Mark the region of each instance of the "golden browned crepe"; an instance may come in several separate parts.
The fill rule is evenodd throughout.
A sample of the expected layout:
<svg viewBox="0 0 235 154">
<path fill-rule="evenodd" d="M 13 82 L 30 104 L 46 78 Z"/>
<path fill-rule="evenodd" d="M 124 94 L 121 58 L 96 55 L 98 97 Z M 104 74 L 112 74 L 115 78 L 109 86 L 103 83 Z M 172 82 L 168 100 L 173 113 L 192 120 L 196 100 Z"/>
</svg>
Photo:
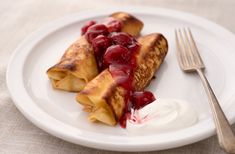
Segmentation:
<svg viewBox="0 0 235 154">
<path fill-rule="evenodd" d="M 117 85 L 115 80 L 112 76 L 108 69 L 106 69 L 96 77 L 87 84 L 81 92 L 79 92 L 76 98 L 77 102 L 83 105 L 85 111 L 89 112 L 89 120 L 93 122 L 98 121 L 110 125 L 115 125 L 123 114 L 125 106 L 124 96 L 126 92 L 126 90 L 120 86 Z M 134 71 L 134 88 L 137 90 L 142 90 L 148 85 L 156 71 L 158 70 L 164 59 L 167 53 L 168 49 L 167 41 L 162 34 L 154 33 L 140 38 L 139 37 L 138 41 L 141 45 L 140 52 L 136 56 L 137 61 L 137 65 L 138 65 Z"/>
<path fill-rule="evenodd" d="M 47 70 L 47 74 L 54 88 L 67 91 L 76 92 L 81 91 L 88 82 L 96 76 L 98 75 L 98 71 L 97 66 L 94 55 L 94 52 L 91 45 L 87 42 L 84 36 L 81 36 L 78 40 L 71 45 L 65 52 L 63 56 L 58 63 L 53 66 Z M 116 12 L 110 16 L 122 22 L 122 31 L 134 35 L 134 36 L 139 34 L 143 26 L 142 22 L 133 16 L 127 13 L 121 12 Z"/>
<path fill-rule="evenodd" d="M 81 38 L 79 39 L 70 46 L 66 51 L 59 62 L 59 63 L 48 69 L 47 74 L 51 81 L 54 88 L 68 91 L 72 91 L 74 92 L 82 90 L 86 83 L 90 81 L 92 79 L 98 74 L 98 70 L 96 65 L 96 61 L 94 56 L 92 46 L 86 41 L 85 36 L 81 36 Z"/>
<path fill-rule="evenodd" d="M 88 83 L 81 92 L 78 93 L 77 97 L 77 101 L 84 106 L 84 111 L 90 112 L 89 119 L 89 120 L 93 122 L 96 121 L 102 121 L 102 122 L 107 124 L 114 125 L 116 124 L 115 116 L 112 110 L 107 102 L 106 97 L 110 97 L 112 89 L 115 87 L 115 82 L 110 73 L 107 69 L 103 71 L 99 74 L 99 75 Z"/>
<path fill-rule="evenodd" d="M 134 73 L 134 85 L 136 91 L 142 90 L 149 84 L 156 71 L 158 70 L 162 63 L 166 55 L 168 50 L 168 46 L 167 41 L 164 36 L 158 33 L 153 33 L 139 38 L 138 41 L 142 46 L 141 45 L 141 50 L 139 54 L 137 56 L 137 67 L 135 72 Z"/>
</svg>

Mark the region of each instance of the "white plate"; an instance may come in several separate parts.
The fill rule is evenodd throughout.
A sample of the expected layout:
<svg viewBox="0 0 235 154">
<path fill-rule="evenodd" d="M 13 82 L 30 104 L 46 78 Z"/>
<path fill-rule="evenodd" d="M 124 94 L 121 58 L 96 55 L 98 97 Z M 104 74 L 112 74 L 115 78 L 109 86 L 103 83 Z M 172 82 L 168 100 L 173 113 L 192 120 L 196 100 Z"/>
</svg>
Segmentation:
<svg viewBox="0 0 235 154">
<path fill-rule="evenodd" d="M 181 146 L 195 142 L 206 138 L 210 136 L 214 133 L 214 125 L 211 116 L 206 96 L 201 85 L 199 78 L 191 74 L 185 74 L 179 69 L 175 54 L 174 29 L 178 27 L 190 27 L 192 30 L 206 66 L 206 74 L 225 112 L 231 123 L 235 121 L 235 88 L 234 84 L 235 74 L 235 37 L 232 33 L 217 25 L 205 19 L 185 13 L 166 9 L 140 7 L 124 8 L 120 10 L 129 12 L 141 19 L 145 25 L 142 34 L 147 34 L 153 32 L 162 32 L 168 40 L 169 44 L 169 52 L 156 78 L 151 84 L 149 88 L 157 97 L 164 98 L 174 98 L 186 100 L 199 112 L 199 122 L 192 126 L 181 130 L 151 133 L 146 132 L 144 135 L 134 135 L 119 127 L 113 127 L 97 124 L 89 123 L 86 118 L 86 113 L 83 112 L 81 107 L 75 100 L 75 93 L 71 93 L 53 90 L 45 72 L 51 66 L 56 63 L 70 44 L 80 36 L 80 29 L 84 22 L 93 19 L 100 19 L 120 9 L 113 9 L 102 11 L 94 11 L 77 14 L 72 15 L 51 23 L 31 35 L 20 44 L 12 56 L 7 71 L 7 83 L 11 96 L 17 107 L 24 115 L 28 119 L 40 128 L 53 135 L 68 141 L 85 146 L 102 149 L 122 151 L 143 151 L 158 150 Z"/>
</svg>

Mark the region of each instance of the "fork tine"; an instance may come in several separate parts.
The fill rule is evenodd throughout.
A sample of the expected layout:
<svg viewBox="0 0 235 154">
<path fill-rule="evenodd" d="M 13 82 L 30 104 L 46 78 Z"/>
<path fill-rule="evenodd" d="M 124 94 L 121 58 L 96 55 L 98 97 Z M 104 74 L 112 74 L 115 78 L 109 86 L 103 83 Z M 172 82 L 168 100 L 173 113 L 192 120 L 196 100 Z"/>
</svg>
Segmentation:
<svg viewBox="0 0 235 154">
<path fill-rule="evenodd" d="M 177 56 L 181 69 L 187 72 L 196 71 L 194 70 L 200 69 L 204 69 L 205 67 L 202 60 L 200 55 L 196 46 L 196 44 L 193 38 L 191 30 L 188 28 L 183 28 L 182 30 L 180 29 L 176 29 L 175 32 L 176 44 L 178 49 L 177 52 Z"/>
<path fill-rule="evenodd" d="M 189 39 L 189 37 L 185 28 L 183 28 L 183 30 L 185 41 L 185 45 L 187 49 L 186 49 L 188 57 L 189 57 L 191 64 L 192 65 L 196 65 L 194 53 L 192 48 L 191 43 Z"/>
<path fill-rule="evenodd" d="M 179 56 L 180 60 L 179 58 L 181 65 L 182 63 L 182 69 L 184 64 L 185 67 L 185 65 L 188 66 L 189 64 L 189 62 L 187 58 L 185 58 L 187 55 L 185 44 L 185 41 L 184 41 L 182 33 L 180 29 L 178 29 L 177 31 L 176 29 L 176 34 L 178 41 L 178 45 L 177 43 L 178 47 L 178 52 L 177 52 Z"/>
<path fill-rule="evenodd" d="M 189 33 L 191 44 L 193 46 L 194 52 L 196 55 L 198 61 L 204 68 L 204 64 L 200 55 L 197 47 L 195 42 L 193 38 L 192 32 L 191 32 L 190 28 L 187 28 Z"/>
<path fill-rule="evenodd" d="M 181 68 L 183 64 L 182 63 L 182 53 L 179 52 L 183 50 L 181 49 L 180 45 L 179 40 L 177 32 L 177 29 L 175 29 L 175 33 L 176 45 L 178 49 L 177 51 L 177 55 L 178 61 L 180 65 Z"/>
</svg>

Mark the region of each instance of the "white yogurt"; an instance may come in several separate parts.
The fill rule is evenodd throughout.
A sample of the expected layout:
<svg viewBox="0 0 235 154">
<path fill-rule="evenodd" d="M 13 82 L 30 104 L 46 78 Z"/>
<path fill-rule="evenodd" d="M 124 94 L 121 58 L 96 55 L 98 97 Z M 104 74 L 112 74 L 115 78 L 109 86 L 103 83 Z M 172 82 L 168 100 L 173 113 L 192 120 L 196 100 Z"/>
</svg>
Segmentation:
<svg viewBox="0 0 235 154">
<path fill-rule="evenodd" d="M 129 131 L 135 133 L 146 133 L 146 131 L 150 132 L 173 130 L 175 130 L 188 127 L 196 123 L 198 118 L 198 114 L 197 113 L 190 104 L 181 100 L 169 99 L 157 99 L 157 100 L 150 104 L 139 110 L 132 111 L 131 118 L 127 119 L 126 128 Z"/>
</svg>

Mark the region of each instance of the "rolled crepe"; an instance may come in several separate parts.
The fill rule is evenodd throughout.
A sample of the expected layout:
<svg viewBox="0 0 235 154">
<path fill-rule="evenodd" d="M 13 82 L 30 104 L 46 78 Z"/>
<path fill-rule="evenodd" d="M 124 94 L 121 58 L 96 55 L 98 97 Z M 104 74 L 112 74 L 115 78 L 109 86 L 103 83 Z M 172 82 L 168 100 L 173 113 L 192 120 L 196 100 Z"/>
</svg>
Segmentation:
<svg viewBox="0 0 235 154">
<path fill-rule="evenodd" d="M 51 81 L 54 88 L 69 91 L 79 91 L 84 87 L 86 83 L 95 77 L 98 73 L 95 57 L 94 58 L 92 46 L 88 43 L 84 36 L 82 36 L 82 37 L 72 44 L 66 51 L 62 57 L 59 63 L 48 69 L 47 74 Z"/>
<path fill-rule="evenodd" d="M 88 119 L 93 122 L 98 121 L 112 126 L 117 123 L 124 113 L 125 105 L 125 100 L 124 96 L 127 91 L 123 87 L 119 86 L 115 80 L 112 76 L 108 69 L 106 69 L 96 77 L 87 84 L 82 91 L 78 93 L 76 98 L 77 102 L 84 106 L 84 111 L 89 112 Z M 141 45 L 140 51 L 136 56 L 137 66 L 134 70 L 134 78 L 133 82 L 135 90 L 142 90 L 148 85 L 156 71 L 158 70 L 164 59 L 167 53 L 168 49 L 167 41 L 162 34 L 154 33 L 140 38 L 139 37 L 138 41 Z"/>
<path fill-rule="evenodd" d="M 52 84 L 53 88 L 67 91 L 76 92 L 81 91 L 88 82 L 98 75 L 98 70 L 95 58 L 93 49 L 90 43 L 89 44 L 83 35 L 78 40 L 71 45 L 65 52 L 63 56 L 58 63 L 47 70 L 47 74 Z M 143 26 L 142 22 L 133 16 L 127 13 L 121 12 L 117 12 L 109 16 L 122 22 L 122 26 L 121 31 L 131 34 L 135 36 L 139 34 Z"/>
</svg>

